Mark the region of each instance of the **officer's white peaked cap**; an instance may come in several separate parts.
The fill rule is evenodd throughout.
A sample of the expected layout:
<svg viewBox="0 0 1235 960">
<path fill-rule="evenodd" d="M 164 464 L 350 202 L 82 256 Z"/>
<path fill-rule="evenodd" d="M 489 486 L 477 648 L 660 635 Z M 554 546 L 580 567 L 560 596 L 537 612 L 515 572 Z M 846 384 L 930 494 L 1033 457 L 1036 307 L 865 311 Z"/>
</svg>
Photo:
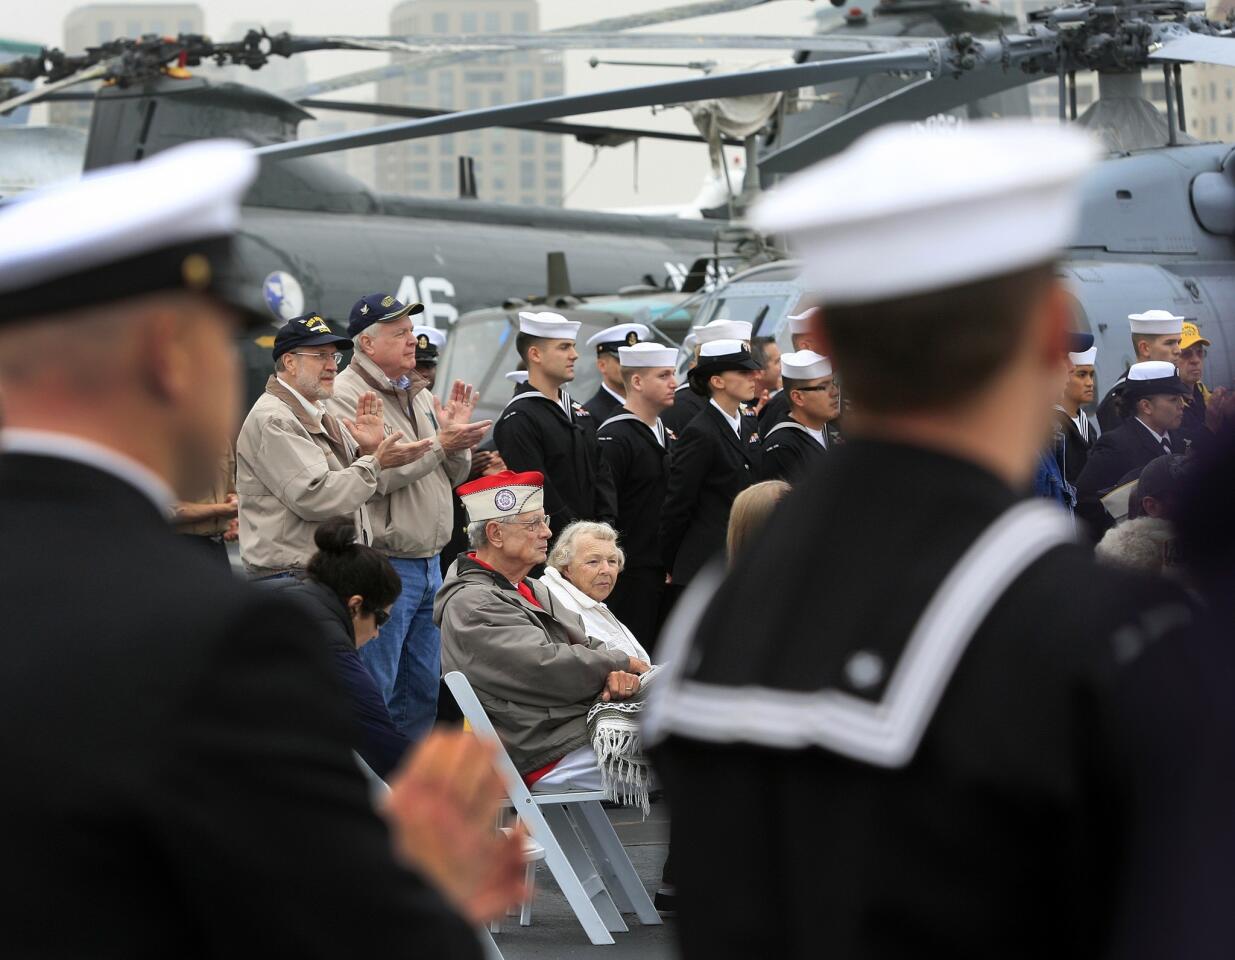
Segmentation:
<svg viewBox="0 0 1235 960">
<path fill-rule="evenodd" d="M 1051 261 L 1068 242 L 1078 219 L 1077 183 L 1097 155 L 1096 141 L 1074 128 L 1031 124 L 1027 121 L 989 121 L 946 130 L 902 124 L 886 126 L 864 136 L 844 152 L 791 177 L 772 190 L 751 210 L 751 221 L 758 230 L 784 236 L 792 250 L 805 261 L 803 280 L 828 305 L 876 302 L 959 286 Z"/>
<path fill-rule="evenodd" d="M 579 321 L 572 321 L 555 312 L 529 312 L 523 311 L 518 314 L 519 318 L 519 332 L 538 338 L 561 340 L 575 340 L 581 324 Z"/>
<path fill-rule="evenodd" d="M 1182 336 L 1184 317 L 1173 315 L 1170 311 L 1155 309 L 1128 316 L 1132 333 L 1151 335 L 1163 335 L 1178 334 Z"/>
<path fill-rule="evenodd" d="M 675 367 L 677 358 L 677 350 L 657 343 L 649 342 L 641 342 L 633 345 L 620 347 L 618 352 L 620 365 L 627 368 L 644 368 Z"/>
<path fill-rule="evenodd" d="M 811 308 L 799 314 L 787 316 L 789 331 L 791 335 L 799 335 L 811 332 L 811 320 L 816 308 Z"/>
<path fill-rule="evenodd" d="M 414 326 L 412 332 L 414 337 L 419 340 L 420 336 L 424 336 L 430 344 L 440 350 L 445 346 L 447 338 L 445 332 L 435 327 L 423 326 Z"/>
<path fill-rule="evenodd" d="M 782 376 L 789 379 L 803 381 L 827 377 L 832 375 L 833 370 L 829 359 L 809 350 L 803 350 L 781 355 Z"/>
<path fill-rule="evenodd" d="M 1097 347 L 1094 346 L 1085 351 L 1076 353 L 1069 353 L 1068 356 L 1071 363 L 1076 366 L 1088 365 L 1092 365 L 1096 362 Z"/>
<path fill-rule="evenodd" d="M 702 345 L 715 340 L 732 340 L 749 341 L 752 333 L 752 325 L 746 321 L 735 321 L 723 319 L 717 319 L 701 326 L 696 326 L 692 328 L 698 343 Z"/>
<path fill-rule="evenodd" d="M 192 256 L 195 246 L 231 236 L 240 223 L 240 201 L 258 173 L 258 162 L 247 143 L 229 140 L 208 140 L 171 148 L 140 162 L 107 167 L 86 173 L 78 180 L 28 192 L 0 210 L 0 295 L 5 296 L 5 312 L 30 312 L 17 306 L 28 294 L 36 299 L 39 289 L 48 291 L 45 313 L 173 285 L 202 290 L 213 289 L 217 278 L 207 255 Z M 169 282 L 157 275 L 162 264 L 141 262 L 141 258 L 183 250 L 184 282 Z"/>
<path fill-rule="evenodd" d="M 624 344 L 631 345 L 636 342 L 651 340 L 651 330 L 643 323 L 621 323 L 601 330 L 592 336 L 585 342 L 588 347 L 610 344 Z M 630 340 L 633 333 L 634 341 Z"/>
<path fill-rule="evenodd" d="M 1176 373 L 1175 365 L 1167 361 L 1144 361 L 1132 365 L 1127 375 L 1127 381 L 1149 381 L 1173 377 Z"/>
</svg>

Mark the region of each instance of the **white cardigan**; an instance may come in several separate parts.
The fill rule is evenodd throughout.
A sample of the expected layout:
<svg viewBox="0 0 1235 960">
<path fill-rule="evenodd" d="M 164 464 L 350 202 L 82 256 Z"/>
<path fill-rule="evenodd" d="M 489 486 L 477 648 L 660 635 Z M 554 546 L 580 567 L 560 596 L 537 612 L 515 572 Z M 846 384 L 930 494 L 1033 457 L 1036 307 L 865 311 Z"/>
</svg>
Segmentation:
<svg viewBox="0 0 1235 960">
<path fill-rule="evenodd" d="M 632 633 L 616 617 L 604 603 L 590 598 L 568 581 L 555 568 L 547 567 L 540 581 L 566 607 L 579 614 L 583 621 L 588 636 L 601 640 L 609 648 L 623 651 L 629 656 L 651 663 L 649 655 Z"/>
</svg>

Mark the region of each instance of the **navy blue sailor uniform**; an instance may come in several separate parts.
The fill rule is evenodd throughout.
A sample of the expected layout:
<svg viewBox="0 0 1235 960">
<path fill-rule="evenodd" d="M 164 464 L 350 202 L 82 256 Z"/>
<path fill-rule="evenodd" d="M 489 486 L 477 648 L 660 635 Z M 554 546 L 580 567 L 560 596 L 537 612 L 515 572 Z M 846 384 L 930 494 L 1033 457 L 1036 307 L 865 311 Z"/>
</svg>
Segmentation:
<svg viewBox="0 0 1235 960">
<path fill-rule="evenodd" d="M 554 536 L 574 520 L 594 520 L 613 523 L 616 518 L 615 499 L 611 474 L 601 459 L 595 426 L 589 414 L 563 390 L 560 402 L 550 399 L 525 382 L 517 387 L 515 394 L 502 411 L 494 428 L 494 439 L 499 453 L 509 468 L 515 472 L 538 471 L 544 475 L 544 509 L 550 515 Z"/>
<path fill-rule="evenodd" d="M 679 436 L 670 461 L 667 492 L 661 516 L 660 542 L 664 564 L 676 586 L 685 586 L 706 563 L 724 550 L 731 506 L 737 494 L 759 480 L 761 457 L 756 417 L 740 416 L 740 432 L 735 430 L 716 406 L 705 400 L 703 408 Z"/>
<path fill-rule="evenodd" d="M 828 451 L 827 440 L 822 443 L 803 425 L 790 418 L 778 423 L 764 433 L 761 455 L 761 480 L 782 480 L 792 484 L 800 482 L 816 464 L 822 461 Z"/>
<path fill-rule="evenodd" d="M 1075 420 L 1062 409 L 1057 409 L 1058 421 L 1064 437 L 1062 470 L 1068 483 L 1075 486 L 1080 475 L 1087 461 L 1089 452 L 1097 439 L 1097 430 L 1085 411 L 1081 410 Z"/>
<path fill-rule="evenodd" d="M 661 514 L 668 486 L 668 464 L 676 439 L 659 418 L 654 429 L 622 407 L 617 414 L 604 422 L 597 432 L 602 458 L 611 472 L 617 497 L 617 527 L 626 561 L 606 605 L 649 651 L 653 650 L 659 630 L 665 590 L 665 572 L 659 538 Z"/>
<path fill-rule="evenodd" d="M 792 493 L 763 535 L 726 578 L 716 567 L 700 574 L 666 626 L 665 673 L 646 715 L 645 734 L 672 803 L 680 939 L 686 959 L 731 956 L 898 958 L 924 955 L 971 958 L 1230 956 L 1233 931 L 1223 896 L 1235 879 L 1234 702 L 1225 686 L 1235 674 L 1230 644 L 1196 630 L 1188 597 L 1172 583 L 1096 565 L 1087 549 L 1070 542 L 1070 522 L 1050 505 L 1026 500 L 976 464 L 913 447 L 861 440 L 836 449 L 810 489 Z M 715 843 L 733 827 L 725 796 L 741 798 L 741 843 Z M 791 562 L 821 543 L 845 563 Z"/>
<path fill-rule="evenodd" d="M 1133 416 L 1114 429 L 1101 435 L 1090 449 L 1084 469 L 1079 474 L 1076 485 L 1079 498 L 1083 501 L 1094 501 L 1118 484 L 1130 473 L 1142 468 L 1152 460 L 1169 453 L 1184 453 L 1185 444 L 1175 431 L 1169 431 L 1166 435 L 1170 450 L 1161 444 L 1150 430 Z"/>
</svg>

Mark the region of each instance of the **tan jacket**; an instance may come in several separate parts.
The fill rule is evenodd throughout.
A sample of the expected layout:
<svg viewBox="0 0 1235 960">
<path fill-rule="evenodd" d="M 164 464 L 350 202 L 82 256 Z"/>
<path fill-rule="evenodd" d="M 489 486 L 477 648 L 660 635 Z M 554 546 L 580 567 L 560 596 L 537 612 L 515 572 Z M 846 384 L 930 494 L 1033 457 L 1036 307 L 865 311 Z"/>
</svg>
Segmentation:
<svg viewBox="0 0 1235 960">
<path fill-rule="evenodd" d="M 316 549 L 312 538 L 319 523 L 340 515 L 353 515 L 363 541 L 372 540 L 365 502 L 376 493 L 381 469 L 373 455 L 356 458 L 356 444 L 343 427 L 333 442 L 321 424 L 310 416 L 294 395 L 272 375 L 265 391 L 246 417 L 237 442 L 236 455 L 240 553 L 249 574 L 257 576 L 304 567 Z"/>
<path fill-rule="evenodd" d="M 611 672 L 628 669 L 630 659 L 624 651 L 608 649 L 602 641 L 588 636 L 578 614 L 564 607 L 542 583 L 529 577 L 526 581 L 541 607 L 529 603 L 505 578 L 462 554 L 448 570 L 435 600 L 434 619 L 441 629 L 442 671 L 458 670 L 467 677 L 520 774 L 533 772 L 588 742 L 586 715 L 601 693 Z"/>
<path fill-rule="evenodd" d="M 380 495 L 368 504 L 374 535 L 373 546 L 390 556 L 408 558 L 428 558 L 439 554 L 453 536 L 453 488 L 466 480 L 471 464 L 470 451 L 445 452 L 437 440 L 424 456 L 412 464 L 383 472 L 378 491 Z M 410 390 L 393 387 L 387 377 L 365 356 L 357 351 L 347 368 L 336 377 L 334 397 L 326 403 L 335 418 L 354 418 L 358 400 L 364 392 L 377 392 L 383 400 L 383 415 L 388 432 L 401 431 L 406 442 L 437 436 L 438 427 L 433 410 L 432 396 L 423 379 L 413 374 Z"/>
</svg>

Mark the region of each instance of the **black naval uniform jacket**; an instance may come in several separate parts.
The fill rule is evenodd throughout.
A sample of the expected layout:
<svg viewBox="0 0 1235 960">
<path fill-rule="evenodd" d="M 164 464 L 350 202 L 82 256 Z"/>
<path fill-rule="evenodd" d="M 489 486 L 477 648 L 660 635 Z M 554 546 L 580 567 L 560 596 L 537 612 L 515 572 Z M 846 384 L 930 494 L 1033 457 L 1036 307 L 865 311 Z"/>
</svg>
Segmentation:
<svg viewBox="0 0 1235 960">
<path fill-rule="evenodd" d="M 1111 431 L 1102 434 L 1090 449 L 1086 463 L 1076 482 L 1078 501 L 1094 501 L 1111 488 L 1118 485 L 1128 474 L 1141 468 L 1157 457 L 1165 455 L 1165 451 L 1148 429 L 1133 416 Z M 1176 431 L 1170 431 L 1168 435 L 1173 453 L 1184 453 L 1185 444 Z"/>
<path fill-rule="evenodd" d="M 671 575 L 674 585 L 685 586 L 706 563 L 724 550 L 730 509 L 735 498 L 745 488 L 758 481 L 761 459 L 756 418 L 742 415 L 740 437 L 715 406 L 706 401 L 703 409 L 679 436 L 670 461 L 667 493 L 661 517 L 660 541 L 664 565 Z"/>
<path fill-rule="evenodd" d="M 650 722 L 654 758 L 671 804 L 679 932 L 685 960 L 735 957 L 988 960 L 1185 957 L 1206 960 L 1235 956 L 1235 927 L 1228 900 L 1235 883 L 1235 699 L 1235 665 L 1229 635 L 1197 629 L 1187 596 L 1170 582 L 1095 564 L 1087 547 L 1057 545 L 1011 581 L 963 651 L 912 755 L 900 766 L 876 765 L 812 743 L 820 693 L 868 704 L 882 701 L 919 615 L 961 555 L 1019 496 L 975 464 L 907 446 L 851 440 L 830 454 L 810 486 L 792 492 L 753 547 L 707 599 L 685 594 L 674 617 L 704 604 L 702 620 L 670 623 L 692 646 L 665 651 L 689 679 L 745 691 L 771 703 L 764 716 L 721 691 L 711 722 L 758 725 L 781 715 L 793 738 L 688 735 Z M 741 804 L 741 842 L 716 843 L 733 825 L 733 807 L 719 797 Z M 786 707 L 775 702 L 780 691 L 808 695 Z M 675 688 L 670 674 L 657 690 L 671 703 Z M 942 665 L 926 655 L 917 662 L 930 673 Z"/>
<path fill-rule="evenodd" d="M 598 428 L 608 419 L 618 413 L 622 408 L 623 401 L 608 391 L 603 384 L 597 390 L 593 397 L 583 404 L 584 408 L 592 418 L 593 424 Z"/>
<path fill-rule="evenodd" d="M 521 384 L 500 415 L 494 429 L 494 440 L 504 462 L 513 471 L 541 471 L 545 477 L 544 510 L 552 516 L 552 528 L 555 536 L 571 522 L 582 519 L 613 523 L 616 518 L 615 498 L 611 475 L 601 459 L 596 436 L 596 424 L 580 404 L 570 399 L 569 415 L 561 404 L 546 397 L 529 384 Z"/>
<path fill-rule="evenodd" d="M 659 541 L 660 520 L 668 484 L 668 463 L 675 441 L 673 434 L 661 422 L 654 431 L 623 407 L 601 426 L 598 435 L 602 457 L 611 471 L 617 495 L 617 528 L 627 561 L 607 602 L 611 611 L 649 651 L 654 647 L 659 627 L 665 584 L 665 573 Z"/>
<path fill-rule="evenodd" d="M 425 956 L 482 956 L 475 935 L 419 877 L 399 866 L 352 754 L 352 723 L 323 640 L 298 605 L 245 584 L 174 532 L 149 498 L 121 477 L 68 459 L 12 453 L 0 456 L 0 619 L 4 624 L 4 669 L 0 674 L 0 753 L 9 772 L 0 799 L 7 887 L 0 914 L 6 957 L 395 956 L 413 946 Z"/>
<path fill-rule="evenodd" d="M 1214 435 L 1206 424 L 1206 401 L 1200 385 L 1194 385 L 1192 396 L 1186 398 L 1183 419 L 1179 432 L 1180 436 L 1193 447 L 1204 447 L 1214 440 Z"/>
<path fill-rule="evenodd" d="M 1106 433 L 1118 427 L 1123 421 L 1116 408 L 1116 400 L 1122 393 L 1126 383 L 1128 370 L 1126 369 L 1124 373 L 1112 386 L 1103 397 L 1095 412 L 1097 421 L 1102 433 Z"/>
<path fill-rule="evenodd" d="M 686 428 L 698 413 L 707 405 L 708 401 L 693 391 L 686 382 L 676 388 L 673 404 L 661 414 L 661 420 L 676 436 L 681 437 Z"/>
<path fill-rule="evenodd" d="M 826 456 L 828 448 L 818 442 L 804 426 L 789 418 L 769 428 L 763 435 L 761 458 L 761 480 L 782 480 L 792 484 L 799 482 L 805 477 L 812 467 Z"/>
<path fill-rule="evenodd" d="M 1064 438 L 1064 459 L 1061 465 L 1067 482 L 1075 486 L 1078 478 L 1087 461 L 1089 452 L 1096 440 L 1097 430 L 1085 411 L 1080 412 L 1086 418 L 1087 430 L 1083 436 L 1071 417 L 1064 410 L 1057 410 L 1058 419 Z"/>
</svg>

